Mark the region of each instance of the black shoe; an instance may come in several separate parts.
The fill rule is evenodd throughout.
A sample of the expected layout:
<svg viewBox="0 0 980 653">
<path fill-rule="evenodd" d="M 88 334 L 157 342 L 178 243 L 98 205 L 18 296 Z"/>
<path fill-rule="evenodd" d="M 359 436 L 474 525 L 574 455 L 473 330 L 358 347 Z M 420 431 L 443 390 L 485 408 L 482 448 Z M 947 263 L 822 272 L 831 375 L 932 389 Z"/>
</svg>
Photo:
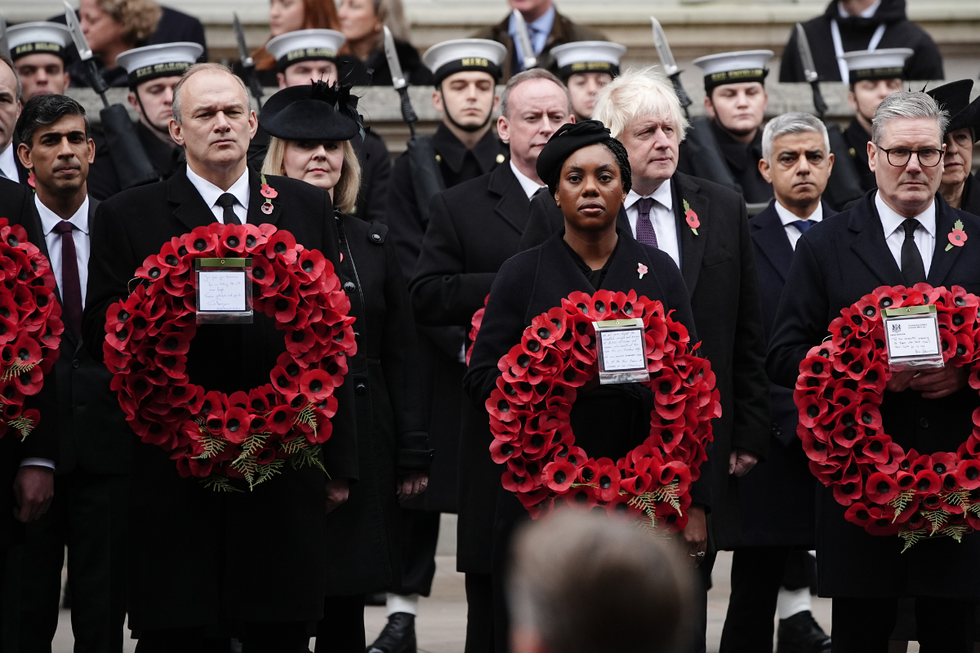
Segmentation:
<svg viewBox="0 0 980 653">
<path fill-rule="evenodd" d="M 388 622 L 376 640 L 367 647 L 367 653 L 416 653 L 417 647 L 415 628 L 415 615 L 401 612 L 397 612 L 388 617 Z"/>
<path fill-rule="evenodd" d="M 810 611 L 804 611 L 779 621 L 776 653 L 831 653 L 831 638 L 826 634 L 815 620 Z"/>
<path fill-rule="evenodd" d="M 387 597 L 387 593 L 383 591 L 379 592 L 370 593 L 365 596 L 365 605 L 374 607 L 386 605 Z"/>
</svg>

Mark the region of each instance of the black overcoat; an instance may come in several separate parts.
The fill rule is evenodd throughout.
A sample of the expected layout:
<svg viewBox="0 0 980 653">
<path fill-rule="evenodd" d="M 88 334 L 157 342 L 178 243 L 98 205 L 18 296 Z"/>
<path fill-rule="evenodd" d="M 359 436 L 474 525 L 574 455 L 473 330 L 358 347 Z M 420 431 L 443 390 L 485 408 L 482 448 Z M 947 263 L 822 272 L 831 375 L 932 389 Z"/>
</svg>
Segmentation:
<svg viewBox="0 0 980 653">
<path fill-rule="evenodd" d="M 711 362 L 721 396 L 722 416 L 713 423 L 714 440 L 709 451 L 712 485 L 711 528 L 718 549 L 736 548 L 740 543 L 736 479 L 728 474 L 728 458 L 733 447 L 744 449 L 764 459 L 767 455 L 769 438 L 768 385 L 764 369 L 765 347 L 758 284 L 745 205 L 740 195 L 715 183 L 675 172 L 671 180 L 681 259 L 681 271 L 689 292 L 695 322 L 703 353 Z M 539 196 L 534 198 L 527 233 L 533 232 L 539 237 L 562 228 L 561 215 L 552 198 Z M 700 220 L 697 237 L 685 222 L 681 199 L 686 199 Z M 625 211 L 620 211 L 619 224 L 630 235 Z M 526 238 L 521 245 L 529 247 L 539 243 Z"/>
<path fill-rule="evenodd" d="M 299 621 L 320 619 L 326 587 L 324 508 L 326 495 L 324 474 L 311 466 L 296 471 L 286 464 L 282 474 L 246 493 L 218 493 L 205 488 L 199 479 L 180 477 L 168 453 L 156 446 L 133 442 L 128 540 L 129 625 L 135 630 L 204 626 L 230 621 Z M 126 296 L 136 269 L 170 239 L 214 222 L 214 215 L 189 180 L 184 167 L 169 180 L 121 192 L 99 206 L 94 230 L 83 337 L 94 359 L 102 359 L 105 313 L 111 304 Z M 188 355 L 187 370 L 192 382 L 227 393 L 254 388 L 269 382 L 269 373 L 285 346 L 283 334 L 267 316 L 257 314 L 252 325 L 200 325 Z M 270 223 L 293 234 L 305 247 L 318 249 L 337 267 L 339 260 L 339 241 L 328 193 L 301 181 L 269 176 L 267 183 L 279 192 L 270 215 L 263 214 L 259 175 L 249 171 L 250 193 L 248 223 Z M 333 436 L 324 446 L 324 465 L 332 478 L 358 479 L 352 384 L 348 380 L 337 391 L 339 409 L 333 420 Z"/>
<path fill-rule="evenodd" d="M 859 175 L 859 181 L 862 189 L 866 192 L 877 188 L 875 174 L 870 170 L 867 144 L 870 140 L 871 136 L 854 116 L 843 134 L 849 149 L 848 153 L 852 159 Z"/>
<path fill-rule="evenodd" d="M 461 419 L 461 388 L 465 365 L 460 359 L 469 329 L 463 326 L 420 326 L 418 330 L 425 396 L 423 400 L 427 408 L 430 442 L 438 453 L 432 468 L 427 489 L 420 496 L 405 503 L 405 507 L 442 512 L 457 512 L 457 464 Z M 392 170 L 385 221 L 389 229 L 389 236 L 407 280 L 414 275 L 428 221 L 420 211 L 409 154 L 404 152 L 395 162 Z M 507 149 L 499 140 L 492 129 L 470 150 L 445 126 L 441 124 L 432 137 L 432 146 L 438 157 L 437 168 L 447 189 L 489 172 L 505 160 Z"/>
<path fill-rule="evenodd" d="M 351 488 L 349 500 L 326 516 L 327 542 L 328 595 L 335 596 L 361 594 L 388 589 L 401 578 L 396 485 L 402 475 L 427 471 L 432 456 L 425 430 L 418 353 L 409 296 L 384 225 L 366 223 L 354 217 L 336 213 L 343 259 L 338 273 L 352 304 L 358 352 L 349 361 L 349 379 L 354 385 L 360 478 Z"/>
<path fill-rule="evenodd" d="M 710 125 L 726 164 L 741 190 L 743 197 L 747 203 L 760 203 L 767 202 L 773 198 L 773 187 L 762 177 L 757 164 L 762 157 L 762 127 L 758 129 L 755 137 L 751 143 L 745 144 L 736 141 L 729 132 L 719 126 L 715 120 L 710 120 Z M 695 177 L 691 158 L 693 155 L 686 141 L 680 145 L 677 171 Z"/>
<path fill-rule="evenodd" d="M 798 414 L 791 390 L 770 383 L 771 433 L 768 458 L 757 465 L 750 473 L 737 480 L 742 546 L 792 546 L 813 548 L 814 537 L 816 480 L 809 471 L 808 460 L 797 435 Z M 784 290 L 794 252 L 773 202 L 749 221 L 758 276 L 764 329 L 767 339 L 771 334 L 779 299 Z M 837 213 L 823 203 L 823 219 Z"/>
<path fill-rule="evenodd" d="M 786 286 L 794 290 L 783 295 L 776 317 L 767 360 L 767 371 L 774 382 L 787 387 L 795 386 L 800 363 L 810 348 L 824 340 L 830 323 L 841 311 L 880 286 L 905 285 L 902 274 L 886 243 L 872 193 L 868 193 L 855 208 L 827 219 L 807 231 L 798 242 Z M 980 534 L 966 535 L 960 545 L 950 538 L 922 541 L 903 554 L 901 538 L 894 536 L 873 536 L 843 518 L 846 508 L 837 503 L 830 489 L 822 488 L 818 499 L 816 536 L 819 594 L 826 596 L 870 597 L 931 596 L 975 599 L 980 596 Z M 968 387 L 943 399 L 926 400 L 918 392 L 886 393 L 881 409 L 885 429 L 900 446 L 923 453 L 957 450 L 972 426 L 971 415 L 980 404 L 976 392 Z M 926 282 L 935 287 L 959 285 L 974 294 L 980 293 L 980 249 L 967 245 L 946 251 L 943 242 L 957 219 L 962 220 L 966 234 L 980 236 L 980 218 L 951 208 L 936 194 L 937 243 Z"/>
<path fill-rule="evenodd" d="M 897 48 L 911 48 L 915 52 L 906 62 L 903 79 L 916 80 L 944 79 L 942 55 L 932 38 L 920 27 L 906 18 L 906 0 L 883 0 L 872 18 L 853 17 L 843 18 L 839 16 L 837 0 L 832 0 L 823 14 L 802 23 L 820 81 L 841 81 L 840 71 L 834 50 L 830 19 L 837 19 L 844 53 L 868 49 L 872 37 L 879 25 L 885 23 L 886 29 L 876 49 Z M 779 82 L 806 82 L 797 44 L 797 35 L 795 29 L 790 32 L 790 37 L 782 56 L 779 78 Z"/>
<path fill-rule="evenodd" d="M 980 183 L 975 174 L 968 174 L 965 183 L 963 194 L 961 198 L 961 210 L 965 211 L 974 215 L 980 216 Z"/>
<path fill-rule="evenodd" d="M 426 231 L 416 273 L 410 285 L 417 324 L 469 328 L 473 313 L 483 306 L 494 278 L 502 263 L 518 252 L 521 235 L 527 221 L 529 201 L 508 163 L 487 174 L 437 194 L 431 202 L 430 222 Z M 485 410 L 478 409 L 468 399 L 460 397 L 462 415 L 460 432 L 458 493 L 457 570 L 469 573 L 490 573 L 493 523 L 500 473 L 488 455 L 489 423 Z M 437 448 L 434 469 L 438 469 L 441 453 Z"/>
</svg>

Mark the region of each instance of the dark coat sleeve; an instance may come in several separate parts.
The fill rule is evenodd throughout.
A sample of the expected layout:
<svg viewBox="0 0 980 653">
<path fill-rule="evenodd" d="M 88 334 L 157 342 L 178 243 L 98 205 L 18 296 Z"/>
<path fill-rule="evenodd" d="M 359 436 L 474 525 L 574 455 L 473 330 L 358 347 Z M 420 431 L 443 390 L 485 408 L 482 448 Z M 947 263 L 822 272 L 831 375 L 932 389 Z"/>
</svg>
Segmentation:
<svg viewBox="0 0 980 653">
<path fill-rule="evenodd" d="M 357 217 L 370 222 L 384 222 L 386 213 L 386 203 L 391 175 L 391 165 L 389 152 L 383 140 L 372 132 L 366 132 L 362 147 L 356 150 L 362 170 L 362 180 L 357 202 Z"/>
<path fill-rule="evenodd" d="M 802 64 L 799 57 L 797 41 L 797 34 L 795 28 L 790 31 L 790 36 L 782 55 L 779 76 L 779 83 L 804 82 Z"/>
<path fill-rule="evenodd" d="M 520 241 L 519 251 L 524 251 L 543 243 L 555 233 L 562 230 L 564 224 L 561 212 L 556 205 L 552 195 L 545 191 L 534 194 L 530 202 L 529 217 Z"/>
<path fill-rule="evenodd" d="M 387 209 L 383 221 L 388 228 L 391 241 L 397 255 L 398 261 L 405 279 L 410 279 L 414 276 L 425 233 L 425 227 L 418 209 L 414 186 L 412 182 L 411 163 L 408 154 L 404 153 L 397 158 L 392 168 L 390 181 L 388 187 Z"/>
<path fill-rule="evenodd" d="M 410 284 L 414 309 L 417 322 L 424 325 L 467 325 L 476 311 L 483 306 L 484 299 L 490 291 L 496 274 L 492 272 L 466 273 L 466 257 L 443 193 L 436 194 L 432 201 L 429 224 L 423 241 L 422 252 L 415 275 Z"/>
<path fill-rule="evenodd" d="M 142 261 L 137 261 L 123 224 L 123 220 L 111 202 L 101 202 L 96 210 L 97 218 L 92 229 L 91 242 L 92 249 L 90 259 L 85 308 L 82 328 L 83 340 L 92 358 L 99 362 L 103 360 L 103 343 L 105 339 L 105 313 L 113 303 L 128 295 L 128 284 Z"/>
</svg>

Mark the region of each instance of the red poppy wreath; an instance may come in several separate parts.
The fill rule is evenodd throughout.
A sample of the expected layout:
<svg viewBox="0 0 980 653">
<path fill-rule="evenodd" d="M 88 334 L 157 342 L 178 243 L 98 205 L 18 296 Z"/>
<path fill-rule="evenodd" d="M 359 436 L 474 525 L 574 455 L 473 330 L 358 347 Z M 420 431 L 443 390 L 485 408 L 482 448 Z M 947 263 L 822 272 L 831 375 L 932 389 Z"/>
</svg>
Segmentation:
<svg viewBox="0 0 980 653">
<path fill-rule="evenodd" d="M 295 467 L 312 464 L 322 469 L 319 446 L 331 437 L 331 419 L 337 411 L 335 392 L 347 371 L 346 356 L 356 352 L 349 301 L 330 262 L 320 253 L 297 244 L 293 235 L 268 224 L 223 225 L 215 223 L 171 240 L 136 271 L 136 277 L 145 281 L 127 298 L 109 307 L 106 318 L 105 362 L 114 375 L 112 386 L 130 425 L 141 440 L 170 452 L 182 477 L 205 477 L 207 486 L 220 491 L 236 490 L 233 479 L 244 479 L 251 489 L 280 472 L 286 459 Z M 265 312 L 284 333 L 286 349 L 270 372 L 270 384 L 228 395 L 191 384 L 185 369 L 190 344 L 196 334 L 194 258 L 250 257 L 254 312 Z"/>
<path fill-rule="evenodd" d="M 39 411 L 32 409 L 24 409 L 25 398 L 40 393 L 45 377 L 59 357 L 63 328 L 61 307 L 55 296 L 56 283 L 48 260 L 35 245 L 28 242 L 26 233 L 20 225 L 9 225 L 7 218 L 0 218 L 0 438 L 10 429 L 18 431 L 22 439 L 27 437 L 40 421 Z"/>
<path fill-rule="evenodd" d="M 494 440 L 490 448 L 494 462 L 507 465 L 502 480 L 504 488 L 515 493 L 534 519 L 562 504 L 592 508 L 602 506 L 611 514 L 624 514 L 647 521 L 651 527 L 680 531 L 687 524 L 691 484 L 699 478 L 701 464 L 706 458 L 705 445 L 712 440 L 711 418 L 720 417 L 721 409 L 714 375 L 707 360 L 694 354 L 697 346 L 690 343 L 687 329 L 664 311 L 662 303 L 624 292 L 599 291 L 592 295 L 575 291 L 557 307 L 534 318 L 520 340 L 497 364 L 502 373 L 486 403 Z M 644 383 L 655 395 L 655 408 L 651 413 L 650 436 L 616 462 L 608 458 L 592 459 L 576 442 L 568 419 L 578 390 L 597 375 L 595 330 L 592 321 L 639 318 L 644 321 L 647 367 L 652 379 Z"/>
<path fill-rule="evenodd" d="M 928 455 L 903 450 L 884 430 L 879 409 L 889 376 L 881 308 L 936 304 L 945 365 L 970 368 L 969 386 L 980 390 L 980 348 L 978 344 L 978 298 L 955 285 L 951 290 L 918 284 L 912 288 L 883 286 L 843 310 L 829 326 L 830 338 L 812 349 L 802 362 L 794 396 L 800 414 L 798 431 L 812 471 L 825 486 L 831 487 L 837 501 L 848 508 L 844 517 L 873 535 L 897 535 L 905 541 L 904 551 L 925 537 L 949 536 L 959 541 L 964 534 L 980 528 L 980 411 L 973 414 L 974 430 L 955 453 L 939 452 Z"/>
</svg>

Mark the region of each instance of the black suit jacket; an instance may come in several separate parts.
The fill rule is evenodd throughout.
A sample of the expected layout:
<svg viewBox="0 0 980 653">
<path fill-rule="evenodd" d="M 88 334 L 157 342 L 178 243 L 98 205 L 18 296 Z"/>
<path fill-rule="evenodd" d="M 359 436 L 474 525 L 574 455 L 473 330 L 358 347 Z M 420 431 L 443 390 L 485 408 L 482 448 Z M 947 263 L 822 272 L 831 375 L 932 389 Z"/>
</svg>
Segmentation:
<svg viewBox="0 0 980 653">
<path fill-rule="evenodd" d="M 410 284 L 416 322 L 423 325 L 468 327 L 475 311 L 482 307 L 498 270 L 505 261 L 518 252 L 520 238 L 528 217 L 529 202 L 509 164 L 503 164 L 486 174 L 437 194 L 431 202 L 430 221 L 423 240 L 416 275 Z M 488 416 L 481 403 L 463 399 L 458 463 L 459 477 L 457 569 L 469 573 L 490 573 L 494 516 L 501 472 L 490 457 L 488 447 L 491 440 Z M 441 453 L 437 448 L 433 467 L 439 467 Z"/>
<path fill-rule="evenodd" d="M 298 621 L 319 619 L 325 587 L 323 508 L 325 500 L 325 477 L 311 466 L 296 471 L 287 464 L 282 474 L 250 492 L 221 494 L 205 488 L 200 479 L 179 477 L 174 461 L 159 447 L 135 442 L 132 448 L 129 536 L 129 625 L 136 630 L 200 626 L 234 618 L 238 621 Z M 83 335 L 92 356 L 101 360 L 106 309 L 127 294 L 134 271 L 166 241 L 216 220 L 182 169 L 167 181 L 124 191 L 99 205 L 95 227 Z M 257 314 L 252 325 L 199 325 L 186 366 L 192 383 L 228 393 L 269 384 L 269 375 L 285 345 L 283 333 L 265 315 Z M 279 192 L 270 215 L 263 214 L 258 173 L 249 172 L 250 193 L 248 223 L 270 223 L 291 232 L 303 246 L 319 249 L 336 267 L 339 263 L 338 235 L 328 194 L 301 181 L 269 176 L 268 183 Z M 339 411 L 332 420 L 334 433 L 324 448 L 324 463 L 332 478 L 358 478 L 352 385 L 348 380 L 338 389 Z M 287 564 L 263 576 L 263 592 L 255 592 L 250 576 L 239 572 L 252 566 L 258 553 L 289 550 L 291 560 L 304 560 L 302 566 Z M 194 552 L 194 565 L 179 552 Z"/>
<path fill-rule="evenodd" d="M 757 277 L 748 226 L 745 204 L 740 195 L 717 184 L 676 172 L 671 179 L 681 261 L 680 268 L 689 292 L 698 335 L 702 342 L 702 353 L 711 361 L 721 396 L 722 417 L 714 422 L 714 441 L 709 454 L 712 462 L 712 530 L 719 549 L 734 548 L 740 544 L 736 480 L 728 474 L 728 458 L 733 447 L 743 449 L 765 459 L 769 445 L 768 384 L 764 370 L 765 347 Z M 527 233 L 533 231 L 538 237 L 562 229 L 563 219 L 553 198 L 536 196 Z M 682 200 L 686 200 L 699 217 L 701 225 L 696 237 L 684 220 Z M 627 225 L 626 234 L 631 235 L 625 213 L 620 211 L 619 225 Z M 521 245 L 532 246 L 539 244 L 526 237 Z"/>
<path fill-rule="evenodd" d="M 117 400 L 116 393 L 110 390 L 112 375 L 101 360 L 94 359 L 81 341 L 66 331 L 62 337 L 61 354 L 53 370 L 57 377 L 59 459 L 57 471 L 60 475 L 77 469 L 88 474 L 128 474 L 131 434 Z M 33 202 L 30 219 L 25 225 L 30 241 L 38 246 L 45 256 L 49 256 L 40 218 Z M 99 201 L 89 198 L 89 231 L 90 237 L 96 223 L 96 211 Z M 62 300 L 61 288 L 56 288 L 56 295 L 60 304 Z"/>
<path fill-rule="evenodd" d="M 800 363 L 809 349 L 826 337 L 828 324 L 847 307 L 880 286 L 905 285 L 901 271 L 887 245 L 871 191 L 854 209 L 837 215 L 808 230 L 798 243 L 786 285 L 794 290 L 783 294 L 776 317 L 767 360 L 767 371 L 774 382 L 787 387 L 795 386 Z M 903 555 L 900 537 L 874 537 L 844 518 L 845 508 L 836 502 L 830 489 L 823 488 L 818 503 L 817 539 L 819 590 L 823 596 L 939 596 L 976 598 L 980 593 L 980 534 L 967 535 L 960 545 L 948 538 L 918 543 Z M 972 427 L 971 413 L 980 405 L 976 392 L 968 387 L 943 399 L 927 400 L 914 390 L 885 394 L 881 409 L 885 430 L 907 451 L 913 447 L 920 453 L 956 450 Z M 926 282 L 935 287 L 959 285 L 974 294 L 980 293 L 980 249 L 967 245 L 946 251 L 943 242 L 957 220 L 962 220 L 966 234 L 980 236 L 980 217 L 950 208 L 937 193 L 937 242 Z"/>
</svg>

